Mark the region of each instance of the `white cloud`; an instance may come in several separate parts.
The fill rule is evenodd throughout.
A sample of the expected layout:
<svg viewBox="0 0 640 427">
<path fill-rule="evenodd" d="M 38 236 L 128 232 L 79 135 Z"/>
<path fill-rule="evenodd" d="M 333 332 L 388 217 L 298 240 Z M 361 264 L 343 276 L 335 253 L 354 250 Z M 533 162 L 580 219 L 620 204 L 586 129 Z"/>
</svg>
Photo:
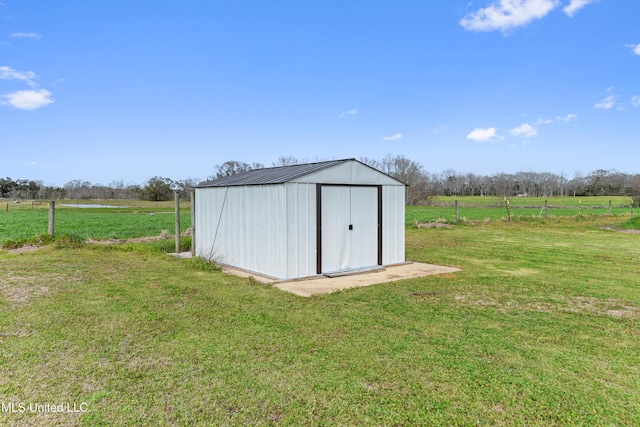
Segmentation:
<svg viewBox="0 0 640 427">
<path fill-rule="evenodd" d="M 593 2 L 593 0 L 571 0 L 569 5 L 563 8 L 564 12 L 570 17 L 573 17 L 577 12 L 579 10 L 588 4 Z"/>
<path fill-rule="evenodd" d="M 615 98 L 615 94 L 613 92 L 614 87 L 611 87 L 605 90 L 605 96 L 601 101 L 597 102 L 594 106 L 595 109 L 601 109 L 608 110 L 613 108 L 616 104 Z"/>
<path fill-rule="evenodd" d="M 32 161 L 30 162 L 24 162 L 23 165 L 34 167 L 39 165 L 40 164 L 36 161 Z"/>
<path fill-rule="evenodd" d="M 25 38 L 40 39 L 43 37 L 39 34 L 35 33 L 28 32 L 30 33 L 19 32 L 15 32 L 10 35 L 11 38 Z"/>
<path fill-rule="evenodd" d="M 479 31 L 488 31 L 499 30 L 504 31 L 527 24 L 534 20 L 542 18 L 559 5 L 559 0 L 498 0 L 489 6 L 478 10 L 477 12 L 468 14 L 459 22 L 466 30 Z"/>
<path fill-rule="evenodd" d="M 35 85 L 36 74 L 31 71 L 20 72 L 15 70 L 10 67 L 6 66 L 0 66 L 0 79 L 5 80 L 10 80 L 14 79 L 17 80 L 21 80 L 25 82 L 31 86 Z"/>
<path fill-rule="evenodd" d="M 10 38 L 27 38 L 36 39 L 38 40 L 42 38 L 41 34 L 30 32 L 15 32 L 10 35 Z"/>
<path fill-rule="evenodd" d="M 558 115 L 556 119 L 560 122 L 565 123 L 565 124 L 568 123 L 572 120 L 576 119 L 579 117 L 575 114 L 568 114 L 564 117 L 559 116 Z"/>
<path fill-rule="evenodd" d="M 546 125 L 554 123 L 561 123 L 565 124 L 569 122 L 578 118 L 579 117 L 575 114 L 571 113 L 572 114 L 568 114 L 565 116 L 556 116 L 555 119 L 546 119 L 540 118 L 532 124 L 535 126 L 542 125 Z"/>
<path fill-rule="evenodd" d="M 537 130 L 532 126 L 528 123 L 524 123 L 519 126 L 510 130 L 510 133 L 515 136 L 517 136 L 532 137 L 537 135 Z"/>
<path fill-rule="evenodd" d="M 352 109 L 345 112 L 341 113 L 339 117 L 355 116 L 359 113 L 358 112 L 356 109 Z"/>
<path fill-rule="evenodd" d="M 16 80 L 23 81 L 33 89 L 27 90 L 20 90 L 0 96 L 0 105 L 9 106 L 23 110 L 34 110 L 48 105 L 54 102 L 51 92 L 45 89 L 40 89 L 35 81 L 37 77 L 35 73 L 31 71 L 27 71 L 21 72 L 7 66 L 0 66 L 0 80 Z"/>
<path fill-rule="evenodd" d="M 615 103 L 615 99 L 613 95 L 608 95 L 602 100 L 594 105 L 594 108 L 599 109 L 610 110 L 608 109 L 614 108 L 613 107 Z"/>
<path fill-rule="evenodd" d="M 448 130 L 449 126 L 450 125 L 444 124 L 437 126 L 433 131 L 433 133 L 437 134 L 445 131 Z"/>
<path fill-rule="evenodd" d="M 21 110 L 35 110 L 53 103 L 54 101 L 51 97 L 52 93 L 44 89 L 39 89 L 35 90 L 21 90 L 1 96 L 6 100 L 0 101 L 0 105 L 8 105 Z"/>
<path fill-rule="evenodd" d="M 636 55 L 640 55 L 640 44 L 635 45 L 633 44 L 626 44 L 627 47 L 631 48 L 634 54 Z"/>
<path fill-rule="evenodd" d="M 631 99 L 631 104 L 635 107 L 640 107 L 640 96 L 636 95 L 638 96 L 633 96 Z"/>
<path fill-rule="evenodd" d="M 488 128 L 484 129 L 480 128 L 476 128 L 471 132 L 467 136 L 467 140 L 468 139 L 480 142 L 490 141 L 496 137 L 496 128 Z"/>
<path fill-rule="evenodd" d="M 397 134 L 390 136 L 381 138 L 388 141 L 392 141 L 401 139 L 404 136 L 400 133 L 395 133 Z"/>
</svg>

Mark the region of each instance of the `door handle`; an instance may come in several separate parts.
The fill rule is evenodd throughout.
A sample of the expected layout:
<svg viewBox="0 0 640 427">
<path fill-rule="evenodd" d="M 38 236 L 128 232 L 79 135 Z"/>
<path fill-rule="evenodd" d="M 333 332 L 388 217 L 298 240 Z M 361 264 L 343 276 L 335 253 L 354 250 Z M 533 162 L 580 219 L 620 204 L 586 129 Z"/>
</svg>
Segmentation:
<svg viewBox="0 0 640 427">
<path fill-rule="evenodd" d="M 349 226 L 349 230 L 353 230 L 353 226 L 351 223 Z"/>
</svg>

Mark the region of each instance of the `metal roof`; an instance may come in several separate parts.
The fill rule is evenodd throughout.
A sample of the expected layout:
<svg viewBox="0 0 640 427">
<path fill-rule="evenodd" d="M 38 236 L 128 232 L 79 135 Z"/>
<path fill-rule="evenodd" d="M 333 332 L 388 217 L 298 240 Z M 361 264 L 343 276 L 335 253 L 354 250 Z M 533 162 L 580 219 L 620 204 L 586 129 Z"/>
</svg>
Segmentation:
<svg viewBox="0 0 640 427">
<path fill-rule="evenodd" d="M 202 183 L 197 186 L 198 188 L 209 187 L 220 187 L 250 185 L 279 184 L 287 182 L 306 175 L 350 161 L 358 161 L 354 159 L 337 160 L 304 164 L 250 170 L 233 175 Z"/>
</svg>

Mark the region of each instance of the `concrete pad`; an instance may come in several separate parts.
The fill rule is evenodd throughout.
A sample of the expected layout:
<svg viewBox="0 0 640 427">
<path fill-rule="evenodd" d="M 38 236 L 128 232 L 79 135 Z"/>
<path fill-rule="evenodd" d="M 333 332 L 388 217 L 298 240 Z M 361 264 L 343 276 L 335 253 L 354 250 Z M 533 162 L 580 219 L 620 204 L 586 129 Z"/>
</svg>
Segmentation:
<svg viewBox="0 0 640 427">
<path fill-rule="evenodd" d="M 259 282 L 272 285 L 280 289 L 306 298 L 316 294 L 322 294 L 355 287 L 362 287 L 382 283 L 437 274 L 446 274 L 461 271 L 457 268 L 420 263 L 407 263 L 388 267 L 378 270 L 337 277 L 318 276 L 313 278 L 289 281 L 280 281 L 237 269 L 228 267 L 223 268 L 223 273 L 238 275 L 244 277 L 252 277 Z"/>
</svg>

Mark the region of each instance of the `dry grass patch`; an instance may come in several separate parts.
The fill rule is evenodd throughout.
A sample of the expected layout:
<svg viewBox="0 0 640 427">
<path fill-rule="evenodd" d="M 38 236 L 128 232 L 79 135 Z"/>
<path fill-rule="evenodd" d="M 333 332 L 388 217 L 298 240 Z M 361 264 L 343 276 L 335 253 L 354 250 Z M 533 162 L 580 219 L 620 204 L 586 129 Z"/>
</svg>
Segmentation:
<svg viewBox="0 0 640 427">
<path fill-rule="evenodd" d="M 26 304 L 31 299 L 35 297 L 46 296 L 50 295 L 59 285 L 72 282 L 77 283 L 81 279 L 76 275 L 68 276 L 60 274 L 50 273 L 46 275 L 24 275 L 10 274 L 0 277 L 0 294 L 9 302 L 13 304 Z"/>
<path fill-rule="evenodd" d="M 492 307 L 502 312 L 511 312 L 515 310 L 534 311 L 545 313 L 559 312 L 563 312 L 611 317 L 615 318 L 636 319 L 640 319 L 640 308 L 628 302 L 614 298 L 601 299 L 592 297 L 583 297 L 579 296 L 571 297 L 561 296 L 549 297 L 543 301 L 513 301 L 515 300 L 502 301 L 496 298 L 490 296 L 468 293 L 466 294 L 458 294 L 453 297 L 456 304 L 467 306 Z"/>
</svg>

